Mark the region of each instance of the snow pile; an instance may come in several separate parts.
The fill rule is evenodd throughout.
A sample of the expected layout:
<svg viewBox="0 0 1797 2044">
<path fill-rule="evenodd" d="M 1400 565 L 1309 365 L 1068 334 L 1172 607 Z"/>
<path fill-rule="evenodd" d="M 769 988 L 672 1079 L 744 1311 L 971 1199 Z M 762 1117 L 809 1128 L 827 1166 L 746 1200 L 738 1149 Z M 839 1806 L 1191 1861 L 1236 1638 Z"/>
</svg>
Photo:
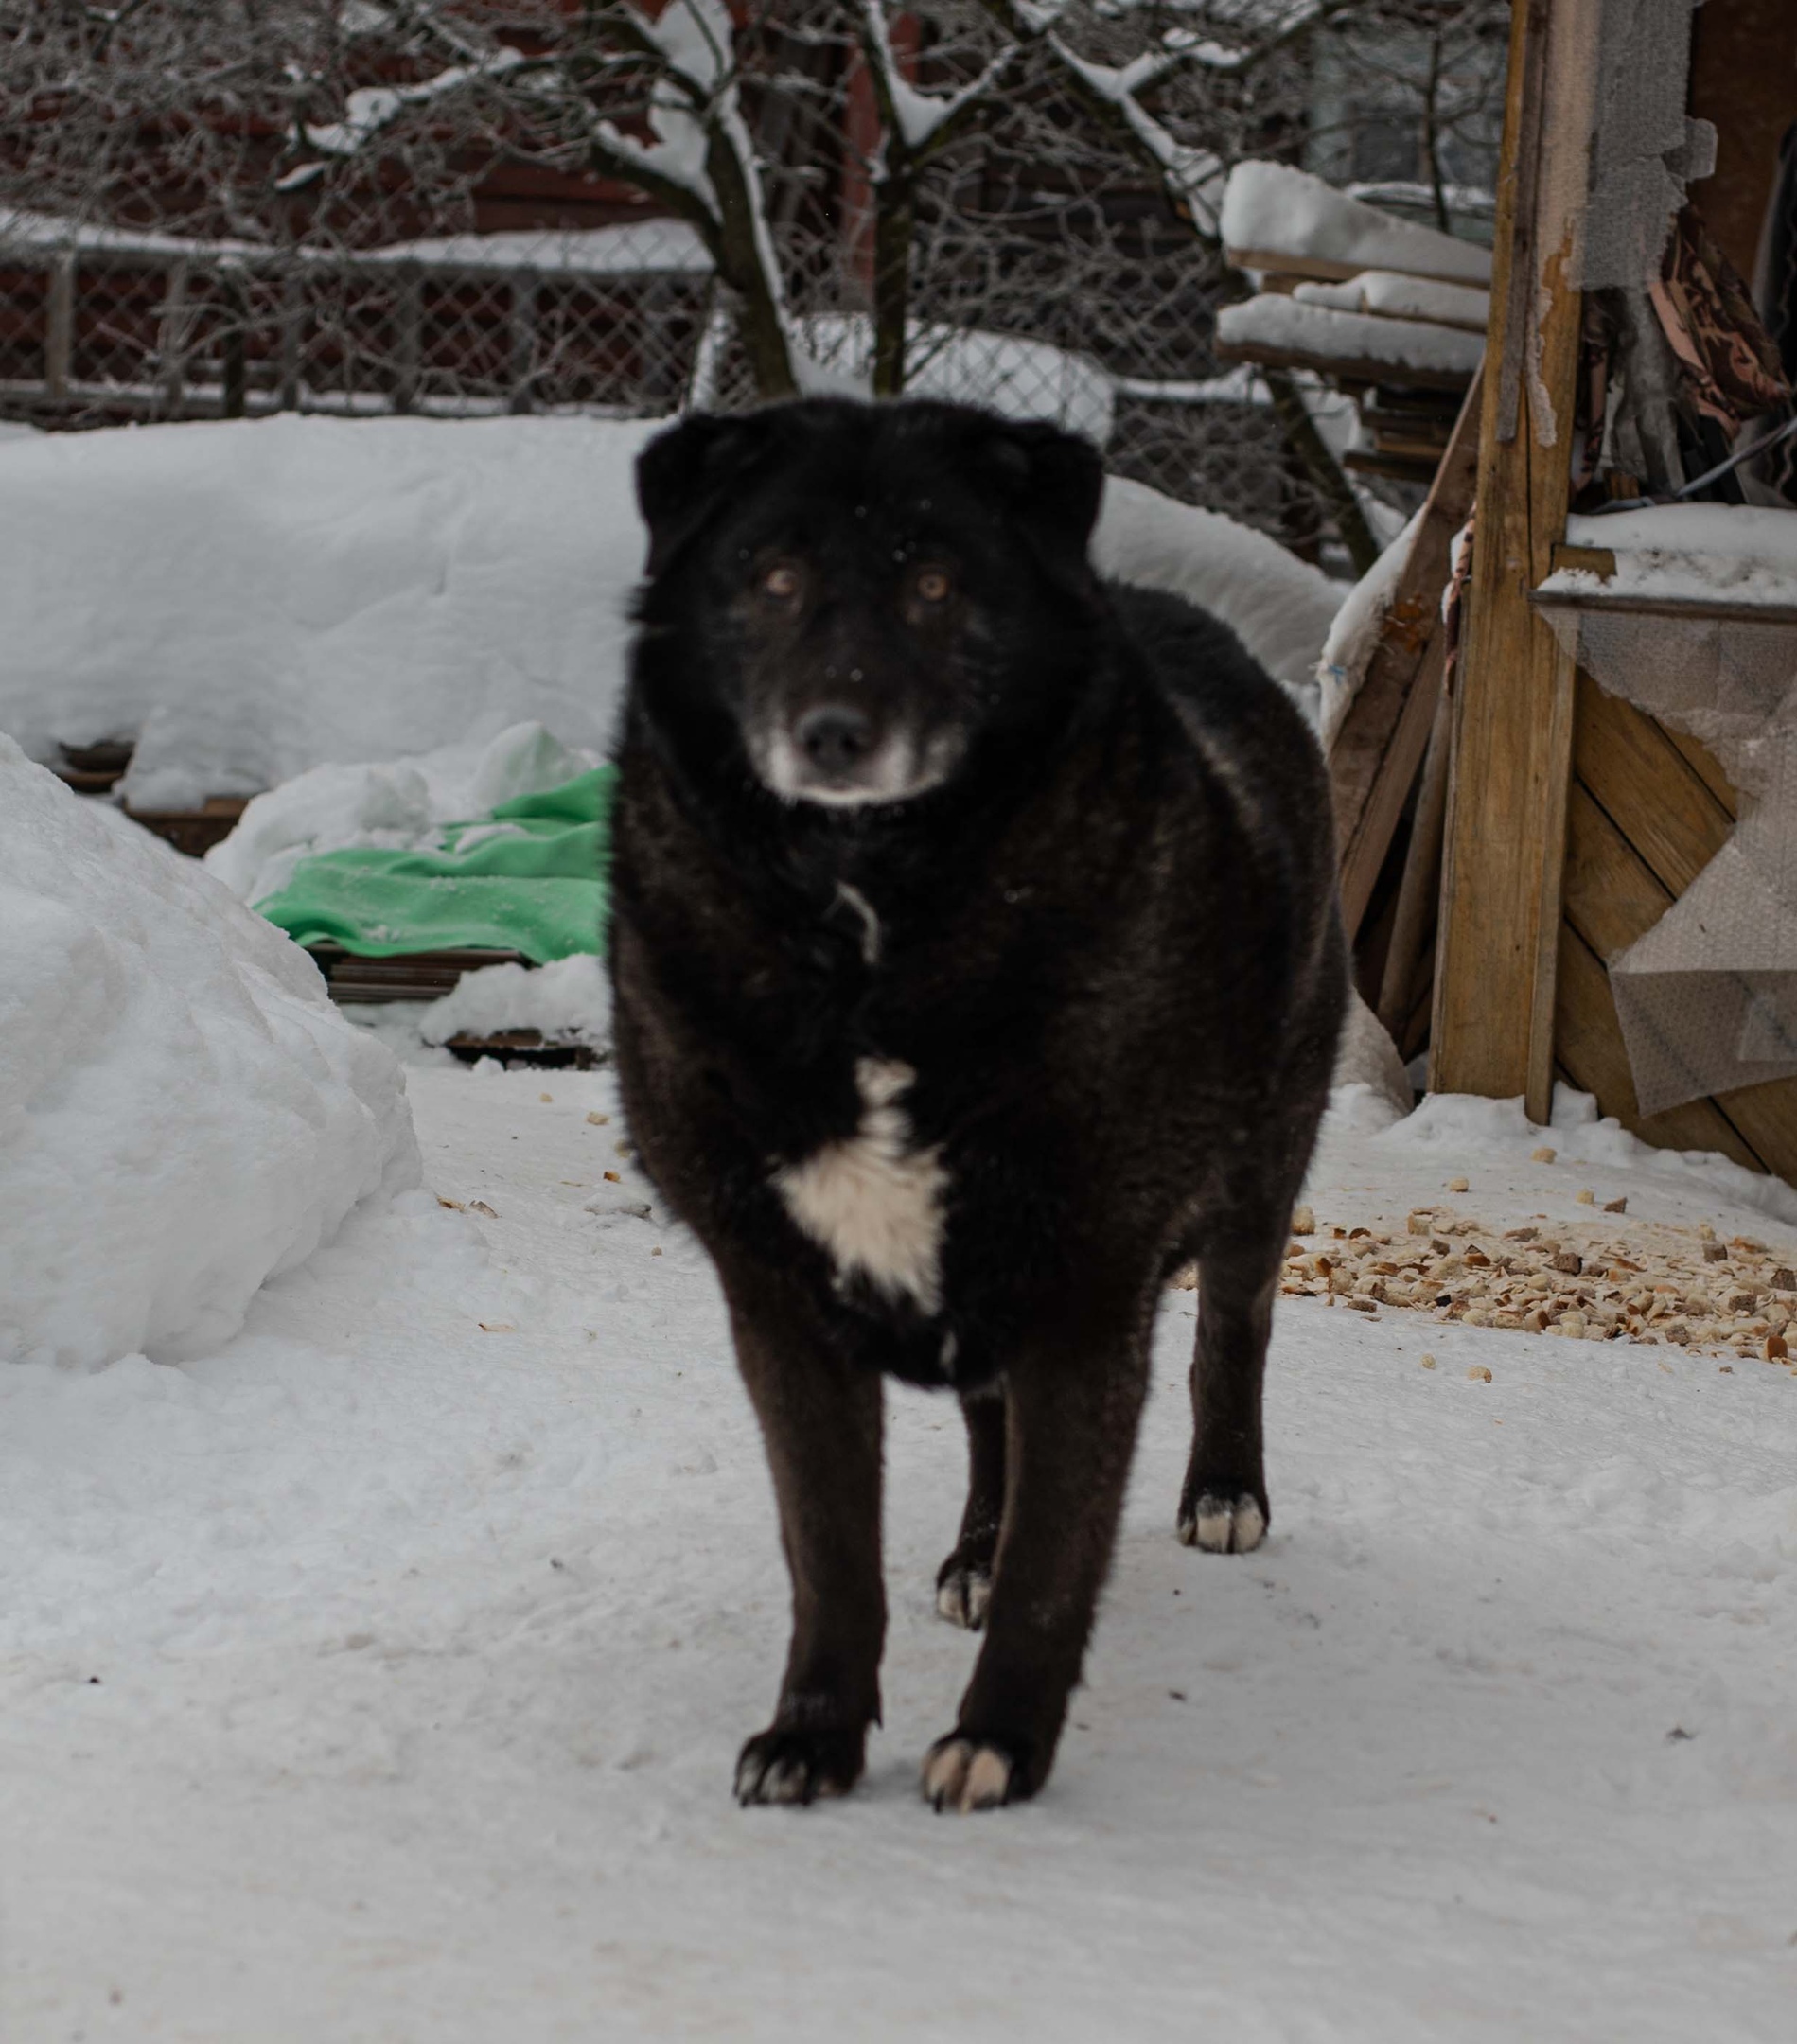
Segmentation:
<svg viewBox="0 0 1797 2044">
<path fill-rule="evenodd" d="M 1320 361 L 1363 361 L 1392 370 L 1395 381 L 1401 371 L 1439 378 L 1471 377 L 1483 357 L 1483 335 L 1453 326 L 1344 310 L 1280 293 L 1263 293 L 1218 310 L 1216 333 L 1221 351 L 1241 355 L 1254 349 L 1282 359 L 1301 355 Z"/>
<path fill-rule="evenodd" d="M 510 962 L 466 973 L 452 992 L 429 1006 L 418 1019 L 417 1033 L 425 1045 L 442 1045 L 458 1035 L 488 1037 L 506 1031 L 536 1030 L 547 1040 L 608 1048 L 611 1039 L 610 983 L 606 966 L 595 955 L 577 954 L 531 970 Z"/>
<path fill-rule="evenodd" d="M 1221 514 L 1183 504 L 1137 483 L 1111 476 L 1107 479 L 1091 553 L 1100 573 L 1133 585 L 1170 591 L 1206 608 L 1230 626 L 1262 665 L 1297 696 L 1315 718 L 1315 662 L 1342 601 L 1342 588 L 1267 537 Z"/>
<path fill-rule="evenodd" d="M 239 899 L 254 905 L 282 890 L 300 860 L 316 854 L 348 849 L 438 850 L 445 844 L 444 826 L 482 817 L 502 802 L 554 787 L 600 764 L 595 751 L 566 747 L 537 721 L 514 724 L 489 742 L 469 741 L 394 762 L 320 766 L 253 800 L 230 835 L 206 854 L 205 864 Z M 517 829 L 516 825 L 493 824 L 486 835 Z M 463 847 L 479 840 L 465 832 Z"/>
<path fill-rule="evenodd" d="M 1114 381 L 1093 359 L 1043 342 L 978 329 L 964 329 L 914 322 L 907 331 L 907 395 L 983 406 L 1012 420 L 1048 419 L 1103 447 L 1109 442 L 1114 414 Z M 832 392 L 866 396 L 872 394 L 873 324 L 864 316 L 829 313 L 804 316 L 794 325 L 811 365 L 823 372 Z"/>
<path fill-rule="evenodd" d="M 1623 1128 L 1615 1118 L 1598 1118 L 1595 1098 L 1557 1082 L 1550 1125 L 1557 1160 L 1646 1172 L 1707 1189 L 1733 1206 L 1797 1225 L 1797 1192 L 1782 1179 L 1753 1172 L 1715 1152 L 1667 1150 L 1647 1144 Z M 1525 1164 L 1545 1132 L 1527 1119 L 1521 1098 L 1499 1100 L 1452 1094 L 1427 1096 L 1412 1115 L 1393 1122 L 1376 1139 L 1390 1149 L 1438 1153 L 1445 1162 L 1489 1161 L 1515 1168 Z"/>
<path fill-rule="evenodd" d="M 1221 232 L 1232 261 L 1256 269 L 1299 269 L 1307 258 L 1346 273 L 1360 270 L 1383 270 L 1480 286 L 1489 283 L 1491 257 L 1488 249 L 1397 218 L 1334 188 L 1321 178 L 1282 164 L 1250 160 L 1234 166 L 1227 181 L 1221 212 Z"/>
<path fill-rule="evenodd" d="M 646 548 L 634 500 L 634 458 L 661 423 L 531 419 L 348 421 L 288 416 L 0 440 L 0 608 L 9 634 L 0 663 L 0 724 L 35 758 L 54 759 L 58 744 L 136 737 L 124 799 L 140 809 L 194 805 L 210 794 L 259 794 L 324 764 L 356 765 L 361 778 L 302 798 L 327 803 L 348 833 L 418 828 L 417 787 L 406 781 L 373 791 L 359 763 L 403 762 L 432 777 L 419 757 L 536 721 L 573 749 L 604 749 L 624 682 L 630 630 L 626 612 Z M 1280 678 L 1302 685 L 1336 599 L 1325 578 L 1251 529 L 1112 479 L 1099 541 L 1106 572 L 1178 590 L 1216 608 Z M 1076 379 L 1062 386 L 1068 406 L 1086 406 Z M 1073 377 L 1079 359 L 1056 354 L 1057 373 Z"/>
<path fill-rule="evenodd" d="M 1489 315 L 1489 291 L 1382 271 L 1366 271 L 1348 281 L 1336 283 L 1299 282 L 1291 294 L 1298 303 L 1321 306 L 1346 312 L 1436 323 L 1485 334 Z"/>
<path fill-rule="evenodd" d="M 132 807 L 188 806 L 212 794 L 258 792 L 325 762 L 393 760 L 535 718 L 581 747 L 607 743 L 627 648 L 626 599 L 643 558 L 631 465 L 656 423 L 510 418 L 449 423 L 408 418 L 351 421 L 289 417 L 34 437 L 0 444 L 0 612 L 9 622 L 0 669 L 0 725 L 36 757 L 53 758 L 57 743 L 135 735 L 139 747 L 123 791 Z"/>
<path fill-rule="evenodd" d="M 300 1264 L 369 1195 L 415 1184 L 419 1166 L 400 1074 L 387 1051 L 336 1016 L 311 961 L 210 878 L 100 806 L 84 802 L 0 737 L 0 1360 L 94 1367 L 138 1350 L 169 1361 L 204 1353 L 233 1335 L 264 1278 Z"/>
<path fill-rule="evenodd" d="M 1612 550 L 1616 572 L 1606 579 L 1585 570 L 1559 570 L 1542 585 L 1542 592 L 1797 606 L 1797 515 L 1787 509 L 1691 502 L 1568 519 L 1567 542 L 1571 546 Z"/>
</svg>

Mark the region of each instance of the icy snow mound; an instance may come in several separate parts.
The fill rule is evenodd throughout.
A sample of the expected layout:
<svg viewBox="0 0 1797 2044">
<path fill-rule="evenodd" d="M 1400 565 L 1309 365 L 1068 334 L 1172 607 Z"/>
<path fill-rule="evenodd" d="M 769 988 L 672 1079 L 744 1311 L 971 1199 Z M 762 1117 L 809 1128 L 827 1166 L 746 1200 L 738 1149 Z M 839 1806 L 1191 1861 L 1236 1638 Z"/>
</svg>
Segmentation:
<svg viewBox="0 0 1797 2044">
<path fill-rule="evenodd" d="M 418 1033 L 426 1045 L 443 1045 L 461 1033 L 485 1038 L 509 1031 L 537 1030 L 551 1043 L 574 1042 L 607 1049 L 611 1042 L 610 981 L 604 962 L 594 954 L 576 954 L 532 969 L 509 962 L 465 973 L 454 989 L 426 1009 L 418 1023 Z"/>
<path fill-rule="evenodd" d="M 56 743 L 135 735 L 139 745 L 124 792 L 134 807 L 186 806 L 213 794 L 255 794 L 323 763 L 394 760 L 535 719 L 574 746 L 606 746 L 623 681 L 630 628 L 625 608 L 644 555 L 634 499 L 634 456 L 659 423 L 515 418 L 468 421 L 286 417 L 40 435 L 0 443 L 0 613 L 9 623 L 0 666 L 0 724 L 34 757 L 52 758 Z"/>
<path fill-rule="evenodd" d="M 0 736 L 0 1358 L 95 1368 L 136 1350 L 170 1362 L 203 1353 L 234 1335 L 263 1279 L 300 1264 L 365 1196 L 416 1185 L 420 1168 L 400 1071 L 384 1048 L 339 1019 L 306 955 L 204 873 L 98 805 L 84 802 Z"/>
<path fill-rule="evenodd" d="M 1267 536 L 1216 512 L 1191 507 L 1136 482 L 1108 476 L 1091 554 L 1100 572 L 1125 583 L 1176 593 L 1227 623 L 1268 672 L 1293 691 L 1315 714 L 1315 667 L 1346 590 Z"/>
</svg>

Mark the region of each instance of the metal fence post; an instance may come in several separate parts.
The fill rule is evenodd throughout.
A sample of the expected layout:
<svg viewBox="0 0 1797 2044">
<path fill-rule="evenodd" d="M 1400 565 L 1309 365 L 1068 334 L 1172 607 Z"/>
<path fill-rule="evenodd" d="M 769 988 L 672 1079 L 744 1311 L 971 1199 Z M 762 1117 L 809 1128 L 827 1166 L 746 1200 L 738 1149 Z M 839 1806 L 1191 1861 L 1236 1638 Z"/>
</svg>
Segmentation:
<svg viewBox="0 0 1797 2044">
<path fill-rule="evenodd" d="M 44 379 L 47 396 L 58 402 L 68 398 L 72 369 L 77 255 L 73 250 L 60 253 L 50 266 L 47 296 Z"/>
<path fill-rule="evenodd" d="M 512 388 L 508 410 L 515 414 L 528 414 L 534 409 L 533 383 L 536 368 L 537 273 L 534 272 L 518 272 L 510 278 L 510 378 Z"/>
</svg>

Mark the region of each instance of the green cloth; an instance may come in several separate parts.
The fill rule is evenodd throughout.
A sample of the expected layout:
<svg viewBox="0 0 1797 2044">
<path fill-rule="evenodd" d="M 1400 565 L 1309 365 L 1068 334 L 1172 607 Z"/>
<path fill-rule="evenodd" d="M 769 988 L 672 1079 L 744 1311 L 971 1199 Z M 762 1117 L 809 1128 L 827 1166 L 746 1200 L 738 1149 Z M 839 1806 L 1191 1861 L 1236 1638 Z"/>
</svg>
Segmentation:
<svg viewBox="0 0 1797 2044">
<path fill-rule="evenodd" d="M 538 963 L 603 949 L 609 897 L 605 876 L 617 769 L 607 764 L 549 790 L 499 804 L 487 818 L 446 826 L 444 850 L 434 852 L 355 849 L 315 855 L 299 862 L 283 889 L 254 906 L 303 945 L 332 942 L 353 953 L 373 957 L 474 947 L 516 950 Z M 495 823 L 515 826 L 489 836 Z"/>
</svg>

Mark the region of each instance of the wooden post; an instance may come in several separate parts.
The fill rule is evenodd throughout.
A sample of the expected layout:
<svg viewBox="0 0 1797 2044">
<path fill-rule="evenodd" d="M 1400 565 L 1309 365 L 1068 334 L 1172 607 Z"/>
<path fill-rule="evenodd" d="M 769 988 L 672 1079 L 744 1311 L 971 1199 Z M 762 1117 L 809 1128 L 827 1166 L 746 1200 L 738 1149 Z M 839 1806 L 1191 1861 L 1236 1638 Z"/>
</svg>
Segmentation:
<svg viewBox="0 0 1797 2044">
<path fill-rule="evenodd" d="M 1480 446 L 1476 525 L 1465 643 L 1456 688 L 1431 1053 L 1432 1087 L 1498 1097 L 1524 1096 L 1530 1118 L 1545 1121 L 1551 1102 L 1554 992 L 1572 732 L 1572 664 L 1528 599 L 1565 532 L 1582 297 L 1567 274 L 1576 246 L 1576 212 L 1586 201 L 1596 38 L 1603 11 L 1582 0 L 1527 0 L 1513 13 Z"/>
<path fill-rule="evenodd" d="M 46 308 L 45 375 L 46 395 L 53 400 L 62 401 L 68 397 L 71 381 L 75 322 L 74 318 L 77 256 L 72 249 L 58 255 L 53 260 L 49 273 Z"/>
</svg>

